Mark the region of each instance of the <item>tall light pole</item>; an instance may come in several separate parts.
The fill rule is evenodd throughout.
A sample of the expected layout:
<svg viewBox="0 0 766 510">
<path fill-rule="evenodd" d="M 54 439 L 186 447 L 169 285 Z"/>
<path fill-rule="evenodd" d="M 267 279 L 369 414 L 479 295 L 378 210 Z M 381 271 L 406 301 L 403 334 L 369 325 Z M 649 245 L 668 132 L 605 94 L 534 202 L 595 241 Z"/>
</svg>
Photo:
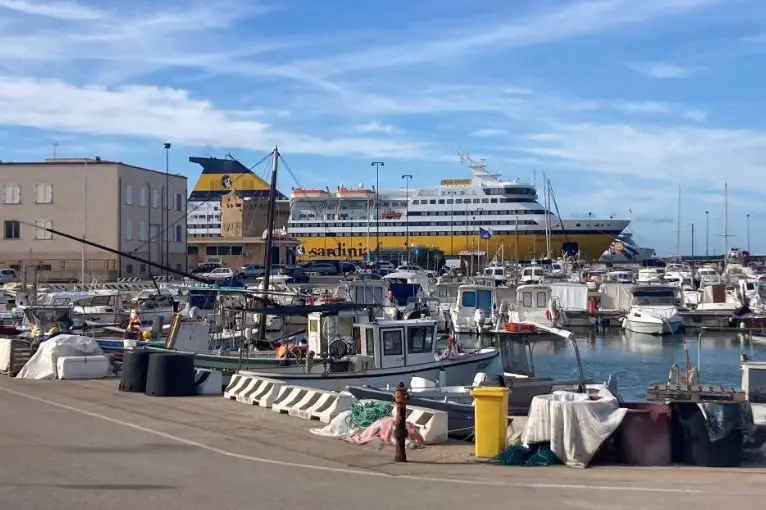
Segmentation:
<svg viewBox="0 0 766 510">
<path fill-rule="evenodd" d="M 746 230 L 747 238 L 746 236 L 747 244 L 747 250 L 749 254 L 750 252 L 750 214 L 747 214 L 746 217 L 747 220 L 746 223 L 747 232 Z"/>
<path fill-rule="evenodd" d="M 379 197 L 379 171 L 380 167 L 384 166 L 384 162 L 380 161 L 371 161 L 371 166 L 375 167 L 376 171 L 375 203 L 375 208 L 376 212 L 375 216 L 376 220 L 376 267 L 379 268 L 380 256 L 380 239 L 379 220 L 380 216 Z"/>
<path fill-rule="evenodd" d="M 409 182 L 413 176 L 409 174 L 404 174 L 401 178 L 405 180 L 406 200 L 405 211 L 406 233 L 406 245 L 407 263 L 410 264 L 410 250 L 409 227 L 409 217 L 408 213 L 409 203 Z"/>
<path fill-rule="evenodd" d="M 706 248 L 705 253 L 706 257 L 709 257 L 709 211 L 705 211 L 706 219 L 705 230 L 706 238 L 706 242 L 705 244 Z"/>
<path fill-rule="evenodd" d="M 171 231 L 170 232 L 169 215 L 170 203 L 169 198 L 170 194 L 169 189 L 169 151 L 172 145 L 168 141 L 163 144 L 165 151 L 165 167 L 166 173 L 165 196 L 165 259 L 164 263 L 166 267 L 165 274 L 166 280 L 168 275 L 167 268 L 170 264 L 169 255 L 169 242 Z"/>
</svg>

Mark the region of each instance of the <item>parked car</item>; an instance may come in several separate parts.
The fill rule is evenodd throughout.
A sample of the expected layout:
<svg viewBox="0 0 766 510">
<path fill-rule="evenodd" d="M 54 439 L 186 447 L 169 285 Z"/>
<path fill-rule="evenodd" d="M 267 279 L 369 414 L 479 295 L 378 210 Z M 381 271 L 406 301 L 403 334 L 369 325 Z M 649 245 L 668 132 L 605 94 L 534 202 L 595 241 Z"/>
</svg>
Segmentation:
<svg viewBox="0 0 766 510">
<path fill-rule="evenodd" d="M 281 269 L 281 274 L 282 274 L 288 277 L 285 283 L 296 283 L 300 284 L 309 283 L 311 277 L 300 267 L 286 267 Z"/>
<path fill-rule="evenodd" d="M 247 279 L 252 278 L 262 278 L 265 274 L 265 268 L 261 265 L 250 264 L 242 267 L 240 271 L 243 277 Z"/>
<path fill-rule="evenodd" d="M 301 267 L 304 271 L 310 275 L 333 276 L 340 274 L 338 268 L 335 264 L 322 262 L 306 262 Z"/>
<path fill-rule="evenodd" d="M 15 269 L 8 268 L 0 269 L 0 284 L 18 282 L 18 275 Z"/>
<path fill-rule="evenodd" d="M 201 275 L 206 274 L 211 272 L 215 269 L 222 267 L 222 264 L 215 262 L 207 262 L 199 265 L 193 268 L 190 273 L 194 275 Z"/>
<path fill-rule="evenodd" d="M 231 268 L 225 267 L 218 267 L 207 273 L 197 275 L 207 279 L 216 280 L 221 280 L 232 279 L 240 277 L 240 273 L 236 271 Z"/>
</svg>

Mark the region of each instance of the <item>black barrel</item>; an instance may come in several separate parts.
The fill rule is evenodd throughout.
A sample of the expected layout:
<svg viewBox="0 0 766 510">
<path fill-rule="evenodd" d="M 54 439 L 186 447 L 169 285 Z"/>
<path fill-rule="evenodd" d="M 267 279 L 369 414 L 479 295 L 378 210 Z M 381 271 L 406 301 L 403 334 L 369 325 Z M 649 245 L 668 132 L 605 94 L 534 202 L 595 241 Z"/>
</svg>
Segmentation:
<svg viewBox="0 0 766 510">
<path fill-rule="evenodd" d="M 146 389 L 147 376 L 150 357 L 157 353 L 143 349 L 129 349 L 124 351 L 120 383 L 118 389 L 125 392 L 138 392 L 143 393 Z"/>
<path fill-rule="evenodd" d="M 193 355 L 181 353 L 156 353 L 150 358 L 145 393 L 150 396 L 179 397 L 196 395 L 195 373 Z"/>
</svg>

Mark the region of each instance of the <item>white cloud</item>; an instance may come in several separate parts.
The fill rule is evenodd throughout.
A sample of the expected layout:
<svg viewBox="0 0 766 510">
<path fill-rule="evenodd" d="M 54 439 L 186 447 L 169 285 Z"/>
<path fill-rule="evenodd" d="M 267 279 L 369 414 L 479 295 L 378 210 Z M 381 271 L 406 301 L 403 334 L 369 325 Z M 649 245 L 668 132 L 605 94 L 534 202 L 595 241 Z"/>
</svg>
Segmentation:
<svg viewBox="0 0 766 510">
<path fill-rule="evenodd" d="M 684 118 L 698 122 L 703 122 L 707 120 L 708 116 L 707 112 L 699 109 L 691 109 L 684 112 L 683 115 Z"/>
<path fill-rule="evenodd" d="M 659 61 L 655 62 L 631 63 L 627 64 L 629 68 L 645 76 L 657 79 L 674 79 L 683 78 L 704 69 L 700 67 L 682 67 L 673 63 Z"/>
<path fill-rule="evenodd" d="M 189 145 L 209 145 L 258 150 L 268 150 L 278 144 L 287 152 L 332 155 L 401 158 L 413 158 L 428 157 L 428 146 L 403 140 L 380 140 L 362 137 L 326 139 L 285 131 L 253 118 L 241 112 L 218 109 L 210 102 L 191 98 L 185 90 L 147 86 L 128 86 L 110 89 L 100 86 L 77 87 L 60 81 L 0 77 L 0 124 L 97 135 L 135 136 L 169 140 Z"/>
<path fill-rule="evenodd" d="M 390 124 L 384 124 L 374 121 L 367 123 L 356 126 L 356 131 L 363 133 L 390 133 L 394 130 L 394 126 Z"/>
<path fill-rule="evenodd" d="M 611 32 L 651 20 L 680 14 L 710 5 L 722 3 L 726 0 L 644 0 L 640 2 L 625 0 L 582 0 L 566 3 L 563 7 L 538 11 L 526 16 L 498 21 L 483 18 L 471 23 L 465 22 L 458 28 L 430 27 L 408 27 L 406 34 L 391 30 L 390 41 L 380 38 L 380 45 L 330 57 L 295 61 L 291 65 L 328 77 L 362 70 L 441 61 L 462 57 L 482 51 L 546 44 L 597 33 Z M 403 40 L 410 42 L 404 43 L 393 42 Z M 414 31 L 418 36 L 411 36 Z"/>
<path fill-rule="evenodd" d="M 505 130 L 501 129 L 480 129 L 470 133 L 471 136 L 476 137 L 495 137 L 507 135 L 509 133 Z"/>
<path fill-rule="evenodd" d="M 616 103 L 614 106 L 615 109 L 631 114 L 670 114 L 671 108 L 668 104 L 654 101 L 644 101 L 642 102 L 632 102 Z"/>
<path fill-rule="evenodd" d="M 731 185 L 766 191 L 766 186 L 760 178 L 766 171 L 766 132 L 742 129 L 720 129 L 683 126 L 634 126 L 622 124 L 564 124 L 554 126 L 551 130 L 531 135 L 522 150 L 542 158 L 547 158 L 551 164 L 617 176 L 629 176 L 661 186 L 665 183 L 688 184 L 701 187 L 722 185 L 727 175 L 736 175 L 737 179 Z"/>
<path fill-rule="evenodd" d="M 80 3 L 60 0 L 53 3 L 39 2 L 35 2 L 27 0 L 0 0 L 0 9 L 6 9 L 29 15 L 33 15 L 71 21 L 82 20 L 97 20 L 105 17 L 105 12 Z"/>
</svg>

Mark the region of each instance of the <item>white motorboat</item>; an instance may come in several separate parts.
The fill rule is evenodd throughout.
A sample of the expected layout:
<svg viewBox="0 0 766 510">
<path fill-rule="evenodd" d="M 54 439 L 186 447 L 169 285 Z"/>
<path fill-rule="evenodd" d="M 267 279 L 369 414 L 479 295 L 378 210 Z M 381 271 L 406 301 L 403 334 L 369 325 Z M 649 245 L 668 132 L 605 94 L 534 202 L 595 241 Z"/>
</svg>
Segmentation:
<svg viewBox="0 0 766 510">
<path fill-rule="evenodd" d="M 675 303 L 676 297 L 675 288 L 670 286 L 650 285 L 640 285 L 633 288 L 631 308 L 623 321 L 623 328 L 632 332 L 659 335 L 675 334 L 681 330 L 684 324 L 683 317 L 679 314 Z"/>
<path fill-rule="evenodd" d="M 553 299 L 550 285 L 538 284 L 530 284 L 517 287 L 516 293 L 516 303 L 513 309 L 508 312 L 508 322 L 513 323 L 533 322 L 551 327 L 560 327 L 568 323 L 568 319 L 558 300 Z"/>
<path fill-rule="evenodd" d="M 457 334 L 471 333 L 481 333 L 491 328 L 496 317 L 492 317 L 497 309 L 497 296 L 495 287 L 475 284 L 465 284 L 459 286 L 456 302 L 450 308 L 450 318 L 453 331 Z"/>
<path fill-rule="evenodd" d="M 638 270 L 638 276 L 635 282 L 640 285 L 645 285 L 662 284 L 664 280 L 664 274 L 662 269 L 658 268 L 643 268 Z"/>
<path fill-rule="evenodd" d="M 317 354 L 308 357 L 306 364 L 246 372 L 254 376 L 281 380 L 288 384 L 332 391 L 341 391 L 347 386 L 368 386 L 377 387 L 396 386 L 400 382 L 409 387 L 414 376 L 432 380 L 437 379 L 450 386 L 469 386 L 477 372 L 497 373 L 502 370 L 498 351 L 492 348 L 462 353 L 450 347 L 441 353 L 437 347 L 436 321 L 428 319 L 412 319 L 408 320 L 384 320 L 372 323 L 353 324 L 352 345 L 340 339 L 334 339 L 331 333 L 314 334 L 309 322 L 308 350 Z"/>
<path fill-rule="evenodd" d="M 545 275 L 543 267 L 534 263 L 530 265 L 523 268 L 522 269 L 520 277 L 520 282 L 523 284 L 530 284 L 541 283 L 545 280 Z"/>
</svg>

